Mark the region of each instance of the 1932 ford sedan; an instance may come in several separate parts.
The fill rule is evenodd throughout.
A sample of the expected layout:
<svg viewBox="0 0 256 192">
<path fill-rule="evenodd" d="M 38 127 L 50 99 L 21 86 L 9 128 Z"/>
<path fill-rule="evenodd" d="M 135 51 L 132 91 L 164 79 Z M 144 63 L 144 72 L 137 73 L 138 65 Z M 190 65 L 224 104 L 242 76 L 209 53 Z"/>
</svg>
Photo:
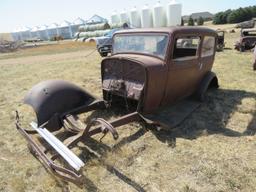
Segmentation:
<svg viewBox="0 0 256 192">
<path fill-rule="evenodd" d="M 31 152 L 47 166 L 52 173 L 66 180 L 79 184 L 82 182 L 81 169 L 85 163 L 70 150 L 77 142 L 81 141 L 86 142 L 87 138 L 100 133 L 104 135 L 108 133 L 112 134 L 114 139 L 118 139 L 117 128 L 132 121 L 141 121 L 159 126 L 163 125 L 160 121 L 156 121 L 150 116 L 160 109 L 167 107 L 172 108 L 172 104 L 193 95 L 198 100 L 202 101 L 208 88 L 213 87 L 218 88 L 218 80 L 215 74 L 211 72 L 215 57 L 217 38 L 216 32 L 210 29 L 195 27 L 173 27 L 170 28 L 138 29 L 119 31 L 113 36 L 113 51 L 111 56 L 102 60 L 101 69 L 103 99 L 98 99 L 86 91 L 68 82 L 60 80 L 53 80 L 45 81 L 34 86 L 25 97 L 25 103 L 32 106 L 37 116 L 37 121 L 31 123 L 33 130 L 26 130 L 20 126 L 18 111 L 16 126 L 28 142 Z M 100 117 L 90 121 L 87 125 L 80 121 L 77 115 L 95 110 L 110 108 L 117 103 L 122 107 L 127 108 L 131 111 L 119 118 L 110 122 Z M 71 136 L 62 141 L 56 133 L 61 131 L 71 133 Z M 65 168 L 59 164 L 58 159 L 66 160 Z"/>
</svg>

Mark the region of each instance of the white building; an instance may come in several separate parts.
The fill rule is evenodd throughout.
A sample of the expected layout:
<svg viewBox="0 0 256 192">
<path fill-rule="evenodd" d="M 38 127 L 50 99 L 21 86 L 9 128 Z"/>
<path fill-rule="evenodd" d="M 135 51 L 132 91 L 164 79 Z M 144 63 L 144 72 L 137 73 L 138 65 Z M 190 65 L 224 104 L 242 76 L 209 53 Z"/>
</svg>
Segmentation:
<svg viewBox="0 0 256 192">
<path fill-rule="evenodd" d="M 108 20 L 98 15 L 95 15 L 93 16 L 89 19 L 87 20 L 85 24 L 87 25 L 98 24 L 103 23 L 107 23 L 108 21 Z"/>
<path fill-rule="evenodd" d="M 56 23 L 52 23 L 52 24 L 48 26 L 48 31 L 49 39 L 53 39 L 51 38 L 55 37 L 59 36 L 59 25 Z"/>
<path fill-rule="evenodd" d="M 31 28 L 27 27 L 21 27 L 20 29 L 19 27 L 19 32 L 20 40 L 26 40 L 31 38 Z"/>
<path fill-rule="evenodd" d="M 36 26 L 32 28 L 31 31 L 31 38 L 40 38 L 40 35 L 38 31 L 39 31 L 40 27 L 38 26 Z"/>
<path fill-rule="evenodd" d="M 85 20 L 81 19 L 83 18 L 78 17 L 78 18 L 74 20 L 71 27 L 72 29 L 72 33 L 73 35 L 79 31 L 79 27 L 84 25 L 86 23 Z"/>
<path fill-rule="evenodd" d="M 41 40 L 49 40 L 50 38 L 49 37 L 48 30 L 48 26 L 47 25 L 43 25 L 39 27 L 38 33 Z"/>
<path fill-rule="evenodd" d="M 71 23 L 67 21 L 62 21 L 64 22 L 60 23 L 58 30 L 59 30 L 59 35 L 63 37 L 65 39 L 71 39 L 73 36 L 72 32 Z"/>
</svg>

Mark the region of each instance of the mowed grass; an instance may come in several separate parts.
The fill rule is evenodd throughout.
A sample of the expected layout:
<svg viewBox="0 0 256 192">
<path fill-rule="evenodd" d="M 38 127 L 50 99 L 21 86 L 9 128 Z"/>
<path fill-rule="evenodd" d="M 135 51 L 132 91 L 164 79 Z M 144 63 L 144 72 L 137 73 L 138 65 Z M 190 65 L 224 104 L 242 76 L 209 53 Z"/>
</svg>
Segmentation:
<svg viewBox="0 0 256 192">
<path fill-rule="evenodd" d="M 29 56 L 49 55 L 53 55 L 61 53 L 67 53 L 74 52 L 82 50 L 93 50 L 95 47 L 95 43 L 72 42 L 70 41 L 62 41 L 56 42 L 58 41 L 54 41 L 52 42 L 44 42 L 32 43 L 28 43 L 28 47 L 26 48 L 20 48 L 18 51 L 9 53 L 0 54 L 0 60 L 2 60 L 12 58 L 21 58 Z"/>
<path fill-rule="evenodd" d="M 77 49 L 68 50 L 70 45 L 66 44 L 52 49 L 52 46 L 41 48 L 37 48 L 9 54 L 8 59 L 0 59 L 0 133 L 1 137 L 0 144 L 0 191 L 36 191 L 40 192 L 47 191 L 130 191 L 179 191 L 186 192 L 203 191 L 207 192 L 212 191 L 256 191 L 256 73 L 252 71 L 252 52 L 240 53 L 233 49 L 233 44 L 240 34 L 238 32 L 234 34 L 226 34 L 226 48 L 223 52 L 217 53 L 213 71 L 219 76 L 220 88 L 217 92 L 209 92 L 207 100 L 181 125 L 173 131 L 155 131 L 153 128 L 146 132 L 143 124 L 133 123 L 126 125 L 119 129 L 120 139 L 115 141 L 108 135 L 101 144 L 90 141 L 90 145 L 102 155 L 101 161 L 89 153 L 81 142 L 75 149 L 86 162 L 86 166 L 83 171 L 85 183 L 82 189 L 72 184 L 66 184 L 54 179 L 28 151 L 25 140 L 17 131 L 14 125 L 16 108 L 20 111 L 23 125 L 28 124 L 33 112 L 22 105 L 22 99 L 29 89 L 35 84 L 43 80 L 52 79 L 62 79 L 71 81 L 101 98 L 100 63 L 101 59 L 97 52 L 85 57 L 93 50 L 92 46 L 81 47 Z M 98 116 L 106 118 L 114 118 L 119 115 L 111 111 L 92 113 L 91 116 Z"/>
</svg>

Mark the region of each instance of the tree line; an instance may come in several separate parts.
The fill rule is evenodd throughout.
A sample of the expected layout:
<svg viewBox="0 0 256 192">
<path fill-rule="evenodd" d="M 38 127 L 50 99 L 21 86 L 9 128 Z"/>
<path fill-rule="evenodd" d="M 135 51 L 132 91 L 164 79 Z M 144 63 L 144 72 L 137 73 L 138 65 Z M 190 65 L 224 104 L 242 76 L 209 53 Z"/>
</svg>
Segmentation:
<svg viewBox="0 0 256 192">
<path fill-rule="evenodd" d="M 255 17 L 256 17 L 256 6 L 248 6 L 250 7 L 241 8 L 233 10 L 230 9 L 223 12 L 216 13 L 213 19 L 213 24 L 223 24 L 234 23 L 238 23 L 250 20 Z"/>
<path fill-rule="evenodd" d="M 191 17 L 189 17 L 188 24 L 188 26 L 195 26 L 197 24 L 199 26 L 204 25 L 204 21 L 206 20 L 202 19 L 204 18 L 200 16 L 198 19 L 194 19 Z M 182 19 L 181 25 L 184 26 L 184 20 Z"/>
</svg>

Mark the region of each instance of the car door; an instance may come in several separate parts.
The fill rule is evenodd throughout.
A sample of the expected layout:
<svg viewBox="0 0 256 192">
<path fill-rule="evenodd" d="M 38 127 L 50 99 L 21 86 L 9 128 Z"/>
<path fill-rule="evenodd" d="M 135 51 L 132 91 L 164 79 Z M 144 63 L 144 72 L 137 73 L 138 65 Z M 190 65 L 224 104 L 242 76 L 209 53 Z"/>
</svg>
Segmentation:
<svg viewBox="0 0 256 192">
<path fill-rule="evenodd" d="M 199 55 L 200 57 L 201 39 L 202 37 L 199 35 L 192 34 L 190 35 L 178 35 L 172 40 L 174 41 L 172 49 L 170 49 L 171 53 L 168 65 L 169 65 L 168 78 L 166 89 L 165 99 L 163 99 L 163 104 L 172 103 L 183 98 L 192 94 L 195 90 L 197 86 L 198 75 L 200 68 L 199 62 L 200 60 Z"/>
<path fill-rule="evenodd" d="M 207 72 L 210 71 L 213 65 L 215 56 L 216 42 L 217 41 L 215 36 L 207 35 L 206 35 L 203 37 L 202 44 L 200 59 L 200 78 L 202 79 Z"/>
</svg>

